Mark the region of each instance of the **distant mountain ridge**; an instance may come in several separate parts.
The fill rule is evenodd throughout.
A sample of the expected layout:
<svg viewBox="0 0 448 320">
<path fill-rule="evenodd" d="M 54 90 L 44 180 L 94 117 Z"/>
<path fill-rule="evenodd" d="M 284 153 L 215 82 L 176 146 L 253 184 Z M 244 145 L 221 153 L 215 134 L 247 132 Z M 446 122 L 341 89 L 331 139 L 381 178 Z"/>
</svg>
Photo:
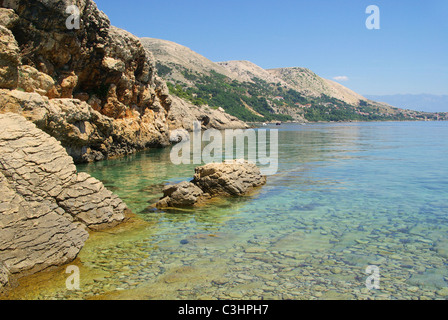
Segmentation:
<svg viewBox="0 0 448 320">
<path fill-rule="evenodd" d="M 185 83 L 192 83 L 182 72 L 182 69 L 201 74 L 208 74 L 212 71 L 240 81 L 244 81 L 244 79 L 240 78 L 226 69 L 190 49 L 186 47 L 170 41 L 152 38 L 141 38 L 140 40 L 147 50 L 149 50 L 157 59 L 159 68 L 163 66 L 165 71 L 170 73 L 170 81 L 179 81 Z"/>
<path fill-rule="evenodd" d="M 323 94 L 333 97 L 350 104 L 355 105 L 359 105 L 360 101 L 367 99 L 336 82 L 322 78 L 310 70 L 305 68 L 294 67 L 292 68 L 283 68 L 266 70 L 272 75 L 285 81 L 291 87 L 307 96 L 317 97 Z"/>
<path fill-rule="evenodd" d="M 256 78 L 263 80 L 269 83 L 276 83 L 280 82 L 283 86 L 288 84 L 282 80 L 261 67 L 249 61 L 239 60 L 232 61 L 218 62 L 216 63 L 231 72 L 237 77 L 238 77 L 244 81 L 251 82 Z"/>
<path fill-rule="evenodd" d="M 249 61 L 234 61 L 214 62 L 186 47 L 170 41 L 151 38 L 140 39 L 145 48 L 154 55 L 159 76 L 163 78 L 167 83 L 171 93 L 196 105 L 207 105 L 213 108 L 221 107 L 230 114 L 244 121 L 254 122 L 261 121 L 353 121 L 430 119 L 435 116 L 392 107 L 386 103 L 370 100 L 336 82 L 322 78 L 310 70 L 298 67 L 273 69 L 266 70 Z"/>
<path fill-rule="evenodd" d="M 366 97 L 373 100 L 380 101 L 402 108 L 428 112 L 448 112 L 448 95 L 419 94 L 399 94 L 395 95 L 366 95 Z"/>
</svg>

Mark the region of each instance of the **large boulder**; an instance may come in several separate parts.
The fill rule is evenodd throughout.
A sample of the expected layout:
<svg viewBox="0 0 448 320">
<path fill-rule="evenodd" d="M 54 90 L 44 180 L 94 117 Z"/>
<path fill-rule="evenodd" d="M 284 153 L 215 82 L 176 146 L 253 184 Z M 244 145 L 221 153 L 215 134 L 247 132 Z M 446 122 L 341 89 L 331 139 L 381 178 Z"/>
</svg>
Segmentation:
<svg viewBox="0 0 448 320">
<path fill-rule="evenodd" d="M 194 178 L 192 182 L 205 192 L 213 196 L 217 195 L 240 196 L 246 194 L 251 191 L 251 189 L 264 185 L 266 182 L 266 176 L 262 175 L 259 168 L 253 163 L 247 161 L 235 160 L 222 163 L 212 163 L 196 168 Z"/>
<path fill-rule="evenodd" d="M 186 207 L 195 205 L 203 194 L 203 191 L 195 185 L 193 183 L 184 181 L 178 184 L 166 186 L 163 190 L 164 197 L 158 202 L 157 206 L 158 208 L 171 207 Z"/>
<path fill-rule="evenodd" d="M 18 83 L 17 87 L 21 89 L 26 92 L 35 92 L 43 96 L 45 96 L 54 88 L 55 84 L 53 78 L 46 74 L 38 71 L 38 70 L 30 66 L 25 65 L 18 68 L 19 76 Z"/>
<path fill-rule="evenodd" d="M 235 160 L 222 163 L 214 163 L 199 167 L 195 169 L 194 179 L 190 182 L 185 181 L 175 185 L 168 185 L 163 190 L 163 197 L 154 205 L 160 209 L 175 207 L 190 207 L 204 204 L 213 197 L 222 196 L 241 196 L 249 193 L 256 188 L 266 184 L 266 176 L 261 175 L 259 168 L 255 164 L 242 160 Z"/>
<path fill-rule="evenodd" d="M 31 199 L 34 195 L 23 191 L 20 186 L 16 186 L 14 182 L 10 180 L 0 171 L 0 270 L 0 288 L 8 285 L 12 278 L 34 273 L 52 266 L 62 265 L 74 260 L 88 238 L 88 233 L 82 223 L 77 222 L 53 201 L 43 200 L 39 202 Z"/>
<path fill-rule="evenodd" d="M 93 109 L 88 103 L 77 99 L 53 99 L 34 93 L 30 93 L 17 90 L 10 90 L 0 89 L 0 113 L 12 112 L 20 114 L 30 121 L 36 124 L 36 126 L 60 141 L 75 162 L 89 162 L 102 160 L 109 157 L 123 155 L 147 148 L 165 146 L 169 144 L 164 124 L 154 119 L 150 112 L 143 118 L 130 118 L 114 120 Z"/>
<path fill-rule="evenodd" d="M 0 115 L 0 287 L 6 283 L 11 274 L 14 277 L 37 272 L 51 266 L 61 265 L 74 260 L 88 238 L 88 230 L 96 230 L 114 226 L 125 220 L 126 205 L 115 195 L 104 187 L 101 182 L 84 173 L 78 174 L 72 159 L 58 141 L 39 129 L 20 115 L 9 113 Z"/>
</svg>

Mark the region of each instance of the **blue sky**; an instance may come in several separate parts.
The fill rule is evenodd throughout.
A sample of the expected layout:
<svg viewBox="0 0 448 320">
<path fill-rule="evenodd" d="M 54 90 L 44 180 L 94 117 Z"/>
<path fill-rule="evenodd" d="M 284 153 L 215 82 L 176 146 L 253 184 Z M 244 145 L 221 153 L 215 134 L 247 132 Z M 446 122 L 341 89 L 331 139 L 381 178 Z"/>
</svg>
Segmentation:
<svg viewBox="0 0 448 320">
<path fill-rule="evenodd" d="M 292 67 L 297 66 L 308 68 L 325 78 L 346 77 L 342 84 L 362 94 L 448 94 L 448 0 L 442 0 L 305 0 L 161 0 L 157 1 L 147 0 L 95 0 L 99 8 L 109 16 L 111 23 L 140 37 L 151 37 L 173 41 L 186 46 L 214 61 L 239 60 L 249 60 L 264 68 Z M 380 30 L 368 30 L 364 24 L 368 16 L 365 12 L 368 5 L 377 5 L 380 10 Z"/>
</svg>

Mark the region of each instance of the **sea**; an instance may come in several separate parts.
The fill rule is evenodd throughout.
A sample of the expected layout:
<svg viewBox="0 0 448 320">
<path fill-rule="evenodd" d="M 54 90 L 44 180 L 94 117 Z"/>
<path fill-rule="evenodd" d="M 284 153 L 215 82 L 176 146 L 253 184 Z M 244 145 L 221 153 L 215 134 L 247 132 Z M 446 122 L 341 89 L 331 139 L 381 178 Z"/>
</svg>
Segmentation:
<svg viewBox="0 0 448 320">
<path fill-rule="evenodd" d="M 267 177 L 266 185 L 246 196 L 234 198 L 217 199 L 202 207 L 163 211 L 154 209 L 153 205 L 161 196 L 164 185 L 192 179 L 196 164 L 174 165 L 170 159 L 170 148 L 149 150 L 121 158 L 77 166 L 80 172 L 86 172 L 100 180 L 126 203 L 134 215 L 130 221 L 113 229 L 93 233 L 74 263 L 79 269 L 79 290 L 67 290 L 68 273 L 65 266 L 28 278 L 15 293 L 16 298 L 41 299 L 92 299 L 207 300 L 230 299 L 279 300 L 381 300 L 447 299 L 448 290 L 448 122 L 368 122 L 364 123 L 341 123 L 287 124 L 262 128 L 278 130 L 278 172 Z"/>
</svg>

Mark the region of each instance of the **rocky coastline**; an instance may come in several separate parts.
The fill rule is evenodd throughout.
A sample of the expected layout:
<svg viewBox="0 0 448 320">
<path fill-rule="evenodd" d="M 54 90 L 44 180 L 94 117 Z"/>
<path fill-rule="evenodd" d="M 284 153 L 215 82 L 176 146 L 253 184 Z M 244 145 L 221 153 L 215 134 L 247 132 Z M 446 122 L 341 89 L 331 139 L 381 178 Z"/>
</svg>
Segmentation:
<svg viewBox="0 0 448 320">
<path fill-rule="evenodd" d="M 0 292 L 14 287 L 17 279 L 51 267 L 63 265 L 74 260 L 84 245 L 91 231 L 112 227 L 126 220 L 127 207 L 118 197 L 104 187 L 101 182 L 86 174 L 76 172 L 75 163 L 92 162 L 129 154 L 149 148 L 166 147 L 178 141 L 169 138 L 172 132 L 192 130 L 194 121 L 200 121 L 203 129 L 247 128 L 246 124 L 221 110 L 213 110 L 207 107 L 198 107 L 170 95 L 166 83 L 157 76 L 154 58 L 135 36 L 111 25 L 109 19 L 91 0 L 59 1 L 27 0 L 9 0 L 0 3 Z M 66 25 L 67 7 L 74 4 L 80 9 L 80 27 L 69 30 Z"/>
<path fill-rule="evenodd" d="M 193 121 L 200 121 L 205 129 L 247 128 L 246 124 L 222 111 L 212 110 L 207 107 L 197 107 L 186 101 L 171 96 L 165 82 L 156 75 L 155 61 L 151 52 L 144 48 L 139 38 L 110 24 L 108 17 L 91 0 L 80 0 L 75 2 L 80 10 L 80 28 L 72 30 L 66 29 L 66 20 L 69 16 L 65 11 L 72 1 L 17 1 L 3 1 L 0 8 L 0 113 L 12 112 L 21 114 L 61 142 L 76 162 L 90 162 L 133 153 L 148 148 L 169 146 L 170 131 L 181 128 L 191 130 Z"/>
</svg>

